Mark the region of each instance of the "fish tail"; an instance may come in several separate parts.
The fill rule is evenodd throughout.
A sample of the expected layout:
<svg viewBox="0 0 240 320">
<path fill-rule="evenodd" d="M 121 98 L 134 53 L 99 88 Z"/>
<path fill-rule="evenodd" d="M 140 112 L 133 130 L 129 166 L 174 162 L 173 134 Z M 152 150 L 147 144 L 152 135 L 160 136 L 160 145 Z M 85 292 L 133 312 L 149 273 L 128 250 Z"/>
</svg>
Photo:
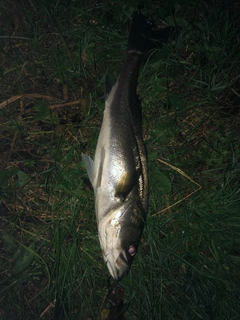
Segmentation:
<svg viewBox="0 0 240 320">
<path fill-rule="evenodd" d="M 127 50 L 129 52 L 133 51 L 142 53 L 146 53 L 155 48 L 162 48 L 163 43 L 167 42 L 172 34 L 173 28 L 171 27 L 167 27 L 161 30 L 157 30 L 155 23 L 153 21 L 145 19 L 140 11 L 134 11 L 132 15 L 132 19 L 130 27 L 128 42 Z"/>
</svg>

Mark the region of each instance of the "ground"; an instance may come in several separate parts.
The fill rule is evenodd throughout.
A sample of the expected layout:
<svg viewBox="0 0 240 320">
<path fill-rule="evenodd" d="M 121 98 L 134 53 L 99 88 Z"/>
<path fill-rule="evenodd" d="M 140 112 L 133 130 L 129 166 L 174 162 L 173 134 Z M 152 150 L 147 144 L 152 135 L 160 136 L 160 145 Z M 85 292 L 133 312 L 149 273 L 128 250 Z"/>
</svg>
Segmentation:
<svg viewBox="0 0 240 320">
<path fill-rule="evenodd" d="M 107 73 L 115 80 L 122 64 L 126 47 L 129 22 L 132 12 L 140 6 L 144 15 L 153 18 L 158 29 L 171 25 L 175 30 L 172 39 L 160 49 L 154 50 L 141 68 L 138 90 L 142 102 L 143 122 L 143 133 L 148 155 L 150 191 L 148 216 L 140 249 L 135 259 L 129 276 L 123 279 L 124 295 L 121 299 L 127 319 L 238 319 L 240 315 L 239 299 L 240 237 L 239 209 L 240 205 L 240 157 L 239 22 L 239 1 L 150 1 L 145 4 L 135 1 L 27 1 L 2 1 L 0 3 L 0 75 L 1 79 L 0 90 L 0 229 L 1 233 L 0 256 L 0 319 L 103 319 L 103 314 L 108 315 L 105 298 L 108 291 L 108 271 L 103 261 L 97 235 L 93 192 L 81 159 L 81 151 L 93 156 L 104 110 L 104 78 Z"/>
</svg>

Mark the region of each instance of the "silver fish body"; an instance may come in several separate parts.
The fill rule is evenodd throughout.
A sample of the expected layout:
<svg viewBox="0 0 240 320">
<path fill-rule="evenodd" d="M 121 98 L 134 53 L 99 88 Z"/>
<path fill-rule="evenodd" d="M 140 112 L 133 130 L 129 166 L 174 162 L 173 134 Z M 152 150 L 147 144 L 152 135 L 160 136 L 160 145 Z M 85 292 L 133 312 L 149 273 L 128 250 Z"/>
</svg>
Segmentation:
<svg viewBox="0 0 240 320">
<path fill-rule="evenodd" d="M 119 76 L 115 85 L 111 88 L 107 82 L 106 87 L 106 97 L 104 115 L 95 153 L 94 161 L 89 157 L 82 153 L 82 158 L 85 164 L 91 182 L 94 190 L 95 198 L 95 206 L 98 228 L 99 239 L 104 259 L 111 275 L 116 280 L 120 280 L 130 269 L 133 258 L 136 254 L 142 233 L 147 212 L 148 202 L 148 181 L 146 152 L 142 137 L 141 110 L 139 98 L 136 92 L 139 67 L 143 52 L 142 48 L 131 44 L 132 39 L 129 39 L 128 50 Z M 132 36 L 137 31 L 132 30 Z M 142 20 L 142 16 L 136 18 Z M 130 29 L 130 38 L 132 29 Z"/>
</svg>

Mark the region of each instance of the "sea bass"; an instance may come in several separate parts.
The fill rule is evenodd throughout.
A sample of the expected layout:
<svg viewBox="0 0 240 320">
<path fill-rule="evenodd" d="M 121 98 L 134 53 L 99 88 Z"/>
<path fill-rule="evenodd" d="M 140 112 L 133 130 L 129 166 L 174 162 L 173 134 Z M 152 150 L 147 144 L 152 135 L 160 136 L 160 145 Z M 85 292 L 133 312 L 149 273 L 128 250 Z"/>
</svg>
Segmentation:
<svg viewBox="0 0 240 320">
<path fill-rule="evenodd" d="M 94 162 L 89 156 L 82 154 L 82 158 L 85 164 L 89 178 L 93 187 L 95 196 L 95 208 L 97 220 L 99 239 L 104 259 L 111 275 L 114 279 L 119 281 L 129 271 L 138 247 L 143 230 L 148 207 L 148 179 L 146 150 L 143 142 L 140 100 L 136 92 L 139 67 L 143 54 L 147 50 L 152 27 L 150 23 L 145 20 L 141 13 L 134 12 L 131 23 L 126 56 L 119 77 L 113 87 L 107 79 L 105 86 L 105 107 L 103 119 L 95 153 Z"/>
</svg>

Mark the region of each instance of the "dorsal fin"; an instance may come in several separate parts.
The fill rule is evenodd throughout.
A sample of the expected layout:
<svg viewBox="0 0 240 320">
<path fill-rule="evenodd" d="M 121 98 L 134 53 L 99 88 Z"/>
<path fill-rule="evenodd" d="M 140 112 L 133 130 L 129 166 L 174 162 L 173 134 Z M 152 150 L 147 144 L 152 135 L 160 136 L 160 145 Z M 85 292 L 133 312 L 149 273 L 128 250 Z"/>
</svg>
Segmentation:
<svg viewBox="0 0 240 320">
<path fill-rule="evenodd" d="M 105 101 L 106 101 L 111 91 L 114 86 L 115 83 L 113 82 L 109 76 L 105 76 L 104 89 L 105 97 Z"/>
</svg>

